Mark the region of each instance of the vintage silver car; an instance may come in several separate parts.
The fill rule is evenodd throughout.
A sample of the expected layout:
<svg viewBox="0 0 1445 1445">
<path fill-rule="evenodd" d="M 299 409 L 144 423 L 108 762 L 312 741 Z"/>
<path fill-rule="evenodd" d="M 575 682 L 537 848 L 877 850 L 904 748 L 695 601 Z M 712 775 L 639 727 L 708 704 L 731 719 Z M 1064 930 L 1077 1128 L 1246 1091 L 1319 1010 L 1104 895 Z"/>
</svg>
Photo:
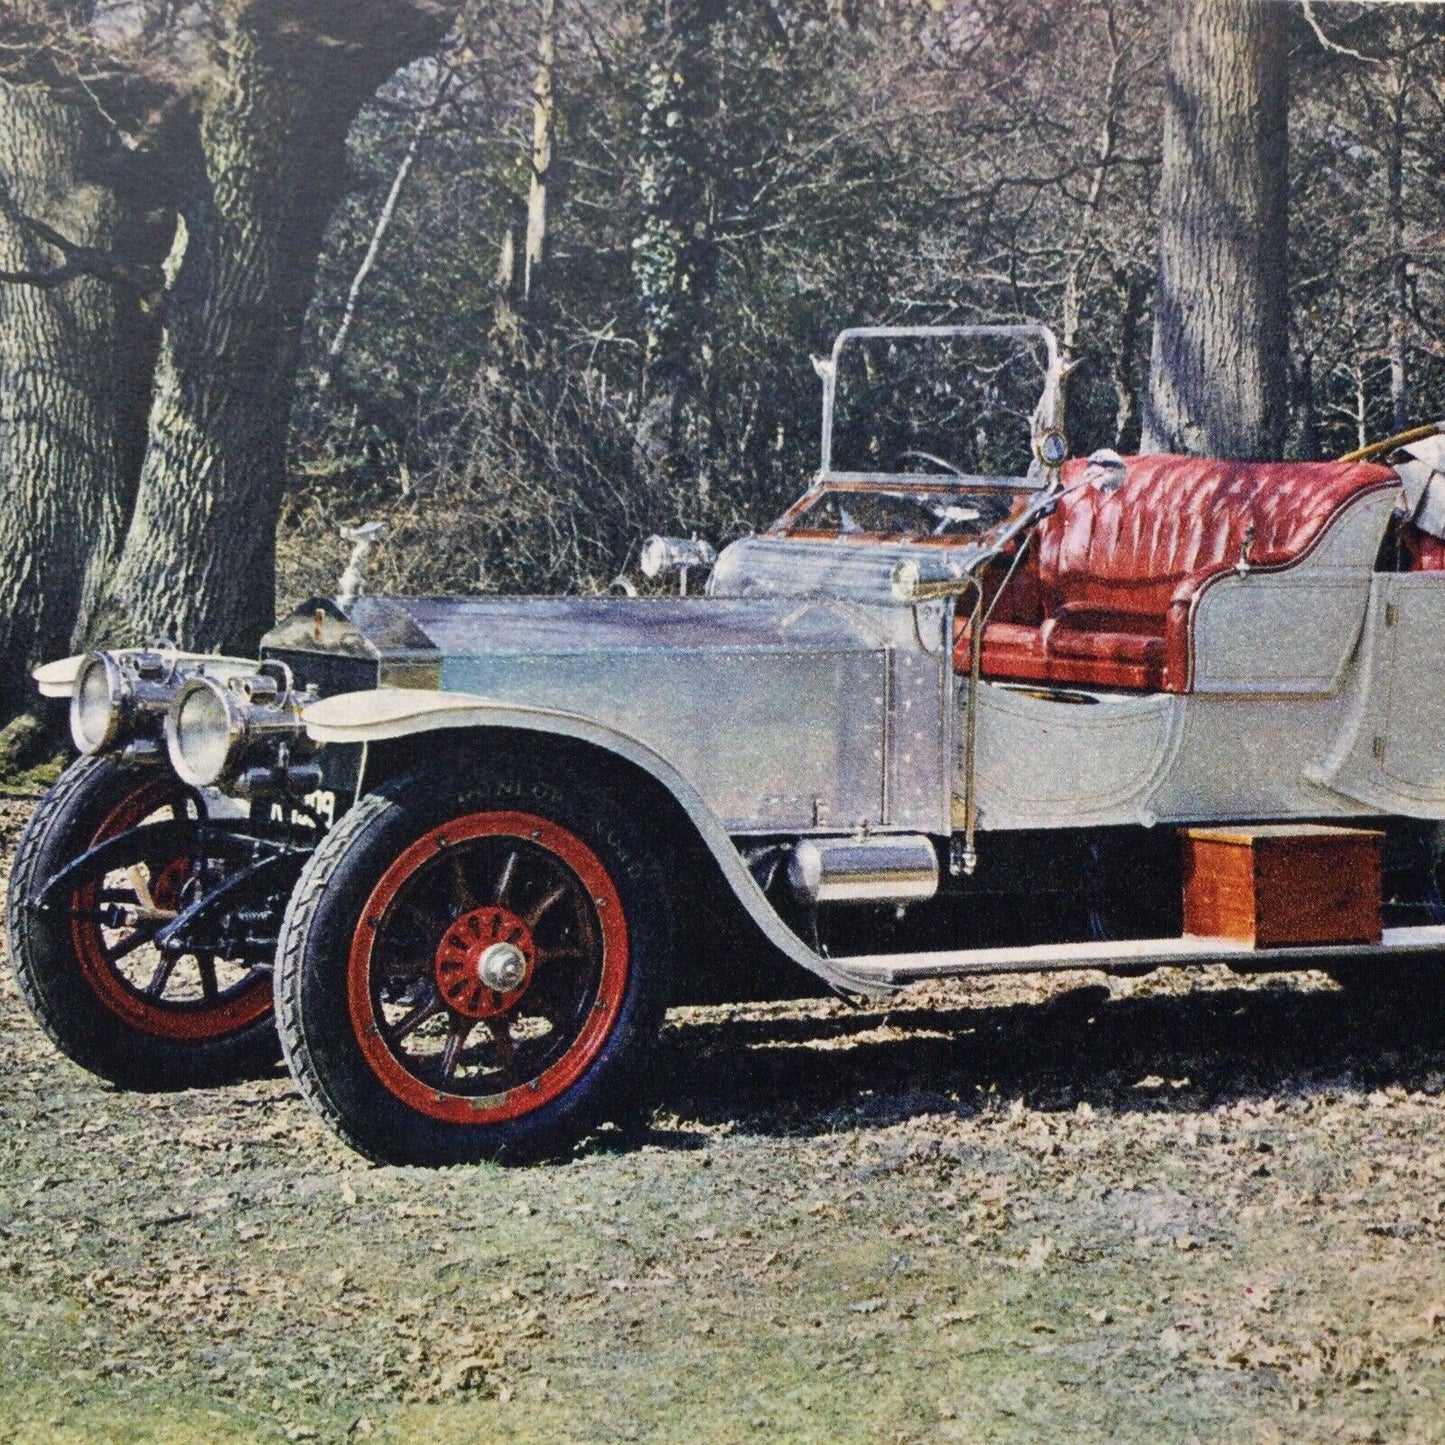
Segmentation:
<svg viewBox="0 0 1445 1445">
<path fill-rule="evenodd" d="M 878 328 L 845 332 L 825 361 L 822 465 L 805 494 L 772 528 L 722 549 L 701 596 L 382 598 L 344 593 L 308 602 L 265 636 L 259 660 L 197 656 L 162 647 L 87 654 L 38 669 L 41 691 L 68 698 L 78 759 L 52 788 L 25 831 L 9 886 L 9 950 L 23 994 L 58 1047 L 86 1067 L 125 1086 L 170 1087 L 219 1079 L 274 1060 L 278 1041 L 305 1096 L 352 1146 L 375 1159 L 435 1163 L 553 1153 L 637 1103 L 663 1011 L 673 1000 L 748 991 L 883 994 L 920 980 L 1008 971 L 1147 968 L 1222 961 L 1248 970 L 1326 965 L 1348 980 L 1445 950 L 1438 820 L 1445 819 L 1445 675 L 1434 660 L 1445 622 L 1445 545 L 1434 427 L 1336 463 L 1255 465 L 1163 456 L 1069 458 L 1062 422 L 1065 366 L 1044 327 Z M 1182 833 L 1204 827 L 1347 823 L 1383 857 L 1383 925 L 1360 936 L 1284 944 L 1184 928 Z M 1013 347 L 1033 369 L 1031 407 L 1005 404 L 999 368 L 916 396 L 949 419 L 968 404 L 1006 419 L 1022 455 L 1009 469 L 981 427 L 960 426 L 935 450 L 869 390 L 879 357 L 934 341 Z M 652 540 L 648 571 L 715 561 L 704 543 Z M 846 375 L 864 378 L 861 419 L 839 420 L 838 388 Z"/>
</svg>

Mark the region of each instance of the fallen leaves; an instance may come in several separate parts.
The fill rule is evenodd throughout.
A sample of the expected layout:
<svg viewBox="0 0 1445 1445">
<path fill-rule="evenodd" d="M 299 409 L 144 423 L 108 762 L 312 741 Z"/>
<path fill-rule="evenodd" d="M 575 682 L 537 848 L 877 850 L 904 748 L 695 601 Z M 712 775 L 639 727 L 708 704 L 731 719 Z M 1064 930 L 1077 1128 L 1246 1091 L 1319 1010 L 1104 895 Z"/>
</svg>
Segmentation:
<svg viewBox="0 0 1445 1445">
<path fill-rule="evenodd" d="M 1351 1411 L 1378 1410 L 1390 1389 L 1445 1379 L 1445 1062 L 1433 1048 L 1390 1061 L 1361 1033 L 1346 1039 L 1365 1059 L 1273 1063 L 1294 1035 L 1189 1055 L 1193 1028 L 1210 1010 L 1254 1007 L 1255 985 L 1230 978 L 1173 982 L 1161 975 L 1091 1005 L 1096 1025 L 1050 1023 L 1049 1005 L 1078 986 L 1065 978 L 935 986 L 864 1028 L 836 1001 L 757 1005 L 673 1015 L 665 1142 L 528 1170 L 372 1170 L 334 1144 L 283 1078 L 202 1094 L 140 1098 L 108 1092 L 58 1061 L 0 978 L 0 1326 L 15 1357 L 84 1361 L 88 1389 L 125 1390 L 157 1378 L 178 1399 L 219 1403 L 324 1439 L 392 1437 L 397 1411 L 420 1403 L 481 1438 L 552 1428 L 544 1414 L 519 1426 L 530 1400 L 575 1402 L 565 1428 L 584 1434 L 640 1380 L 665 1381 L 691 1414 L 745 1378 L 766 1392 L 771 1438 L 824 1438 L 820 1422 L 782 1413 L 820 1383 L 853 1421 L 921 1407 L 921 1435 L 987 1439 L 1005 1410 L 1038 1412 L 1040 1433 L 1069 1437 L 1058 1402 L 1140 1388 L 1139 1431 L 1155 1404 L 1194 1407 L 1202 1368 L 1232 1372 L 1226 1393 L 1212 1397 L 1220 1438 L 1265 1438 L 1271 1410 L 1331 1409 L 1348 1423 L 1278 1437 L 1350 1439 Z M 643 1438 L 675 1436 L 683 1405 L 647 1403 L 637 1388 L 621 1409 Z M 1002 1403 L 959 1383 L 975 1356 L 1006 1376 Z M 1144 1005 L 1133 1034 L 1108 1018 L 1130 1000 Z M 788 1059 L 751 1078 L 735 1061 Z M 103 1107 L 104 1134 L 76 1125 Z M 1255 1388 L 1250 1372 L 1276 1377 L 1280 1390 Z M 481 1415 L 507 1409 L 515 1419 L 495 1428 Z M 825 1052 L 850 1072 L 813 1069 Z M 732 1439 L 712 1418 L 695 1433 Z"/>
<path fill-rule="evenodd" d="M 1022 1258 L 1021 1267 L 1026 1270 L 1036 1272 L 1043 1270 L 1055 1252 L 1053 1242 L 1041 1236 L 1031 1240 Z"/>
<path fill-rule="evenodd" d="M 455 1360 L 443 1369 L 439 1377 L 439 1388 L 444 1393 L 472 1391 L 496 1394 L 502 1386 L 493 1382 L 492 1372 L 495 1367 L 495 1359 L 472 1355 Z"/>
</svg>

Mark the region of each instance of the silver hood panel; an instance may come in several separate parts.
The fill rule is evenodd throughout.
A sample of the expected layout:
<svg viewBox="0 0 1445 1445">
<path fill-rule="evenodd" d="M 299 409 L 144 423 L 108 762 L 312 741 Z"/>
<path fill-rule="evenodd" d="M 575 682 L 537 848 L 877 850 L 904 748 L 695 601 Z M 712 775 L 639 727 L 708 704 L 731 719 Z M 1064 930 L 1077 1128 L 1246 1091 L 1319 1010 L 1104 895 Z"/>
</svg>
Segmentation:
<svg viewBox="0 0 1445 1445">
<path fill-rule="evenodd" d="M 405 653 L 409 667 L 428 654 L 435 660 L 440 689 L 504 703 L 548 708 L 586 718 L 642 743 L 688 777 L 730 831 L 755 833 L 922 827 L 947 831 L 946 660 L 920 650 L 910 608 L 861 606 L 834 599 L 480 598 L 358 599 L 344 612 L 326 603 L 327 626 L 314 625 L 319 603 L 308 604 L 267 638 L 267 647 L 326 653 L 344 635 L 348 649 L 378 656 L 384 674 L 388 644 Z"/>
<path fill-rule="evenodd" d="M 879 646 L 887 635 L 866 610 L 841 604 L 803 605 L 766 600 L 719 603 L 706 600 L 542 597 L 396 598 L 389 604 L 405 612 L 421 634 L 448 659 L 505 654 L 511 655 L 682 652 L 695 650 L 738 649 L 760 652 L 870 648 Z"/>
</svg>

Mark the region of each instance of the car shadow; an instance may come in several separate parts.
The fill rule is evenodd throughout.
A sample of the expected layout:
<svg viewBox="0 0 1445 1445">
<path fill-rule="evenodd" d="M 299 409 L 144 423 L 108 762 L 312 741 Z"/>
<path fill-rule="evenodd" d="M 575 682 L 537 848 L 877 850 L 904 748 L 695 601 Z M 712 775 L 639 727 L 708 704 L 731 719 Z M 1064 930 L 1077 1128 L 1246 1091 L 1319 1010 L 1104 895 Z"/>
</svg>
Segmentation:
<svg viewBox="0 0 1445 1445">
<path fill-rule="evenodd" d="M 1247 1097 L 1301 1096 L 1333 1088 L 1445 1087 L 1445 1003 L 1432 997 L 1426 976 L 1387 991 L 1343 990 L 1298 975 L 1162 992 L 1147 989 L 1117 997 L 1092 979 L 1040 1000 L 963 1007 L 871 1006 L 853 1012 L 800 1010 L 775 1016 L 686 1018 L 670 1025 L 662 1037 L 657 1114 L 644 1143 L 696 1147 L 687 1125 L 721 1126 L 767 1135 L 826 1133 L 861 1123 L 887 1124 L 930 1113 L 974 1113 L 988 1097 L 1020 1098 L 1033 1110 L 1067 1110 L 1083 1103 L 1107 1110 L 1198 1111 Z"/>
</svg>

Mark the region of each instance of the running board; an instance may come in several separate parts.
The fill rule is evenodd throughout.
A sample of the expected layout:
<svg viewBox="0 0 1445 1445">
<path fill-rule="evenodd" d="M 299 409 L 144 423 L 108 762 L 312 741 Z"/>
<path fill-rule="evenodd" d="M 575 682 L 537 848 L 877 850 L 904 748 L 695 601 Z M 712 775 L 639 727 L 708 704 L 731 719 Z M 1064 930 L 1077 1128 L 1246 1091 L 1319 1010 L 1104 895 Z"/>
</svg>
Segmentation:
<svg viewBox="0 0 1445 1445">
<path fill-rule="evenodd" d="M 1445 953 L 1445 924 L 1385 929 L 1380 944 L 1367 944 L 1257 948 L 1243 942 L 1221 938 L 1188 936 L 1173 938 L 986 948 L 907 955 L 872 955 L 828 960 L 833 968 L 864 986 L 898 986 L 923 980 L 995 974 L 1096 969 L 1144 969 L 1167 966 L 1246 963 L 1252 968 L 1306 968 L 1332 961 Z"/>
</svg>

